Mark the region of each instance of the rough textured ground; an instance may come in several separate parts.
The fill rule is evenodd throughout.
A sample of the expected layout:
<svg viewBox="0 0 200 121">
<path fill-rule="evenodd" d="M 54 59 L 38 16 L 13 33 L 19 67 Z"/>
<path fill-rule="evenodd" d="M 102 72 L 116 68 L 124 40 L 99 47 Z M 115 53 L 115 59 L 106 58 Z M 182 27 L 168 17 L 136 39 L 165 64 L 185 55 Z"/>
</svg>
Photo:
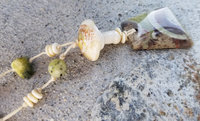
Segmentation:
<svg viewBox="0 0 200 121">
<path fill-rule="evenodd" d="M 155 0 L 150 2 L 149 0 L 104 0 L 100 1 L 94 0 L 90 1 L 84 0 L 65 0 L 53 0 L 49 1 L 45 0 L 1 0 L 0 5 L 0 72 L 10 68 L 10 64 L 13 59 L 22 56 L 33 56 L 44 50 L 45 45 L 55 42 L 62 43 L 75 40 L 79 24 L 84 20 L 89 18 L 94 20 L 99 28 L 103 31 L 109 30 L 119 26 L 121 21 L 144 12 L 167 6 L 172 10 L 191 36 L 195 44 L 192 49 L 184 50 L 167 50 L 133 51 L 130 44 L 120 45 L 110 45 L 105 47 L 101 54 L 97 62 L 91 62 L 85 59 L 80 53 L 79 49 L 70 52 L 65 61 L 69 67 L 69 74 L 56 82 L 45 89 L 44 98 L 33 108 L 26 108 L 10 119 L 10 121 L 54 121 L 103 120 L 162 120 L 174 120 L 183 121 L 181 120 L 195 121 L 200 120 L 200 108 L 199 104 L 200 98 L 200 93 L 199 89 L 200 81 L 200 48 L 199 36 L 200 30 L 200 1 L 196 0 Z M 36 73 L 30 80 L 22 80 L 13 73 L 9 74 L 0 80 L 0 115 L 3 116 L 19 106 L 23 103 L 22 98 L 33 89 L 39 87 L 51 77 L 47 72 L 47 66 L 51 59 L 46 56 L 44 56 L 34 61 L 34 65 Z"/>
</svg>

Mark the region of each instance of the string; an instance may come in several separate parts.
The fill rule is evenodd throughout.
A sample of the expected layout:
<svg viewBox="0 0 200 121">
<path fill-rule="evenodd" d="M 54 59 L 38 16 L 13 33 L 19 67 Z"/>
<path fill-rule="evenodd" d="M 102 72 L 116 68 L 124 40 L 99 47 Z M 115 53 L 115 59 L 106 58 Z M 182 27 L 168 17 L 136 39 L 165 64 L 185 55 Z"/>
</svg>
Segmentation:
<svg viewBox="0 0 200 121">
<path fill-rule="evenodd" d="M 43 90 L 45 88 L 52 82 L 56 80 L 54 77 L 50 77 L 52 78 L 40 88 L 39 89 Z"/>
<path fill-rule="evenodd" d="M 34 60 L 39 57 L 45 54 L 46 54 L 46 52 L 42 52 L 37 55 L 29 59 L 29 62 L 32 63 L 33 61 Z"/>
<path fill-rule="evenodd" d="M 67 43 L 60 45 L 60 47 L 64 47 L 72 44 L 75 42 L 67 42 Z"/>
<path fill-rule="evenodd" d="M 7 120 L 17 113 L 24 108 L 28 106 L 26 103 L 23 103 L 22 105 L 15 110 L 4 117 L 5 118 L 0 119 L 0 121 L 6 121 Z"/>
<path fill-rule="evenodd" d="M 72 42 L 70 46 L 67 48 L 65 52 L 61 54 L 59 58 L 63 60 L 64 60 L 67 54 L 71 49 L 76 47 L 77 46 L 76 42 Z"/>
<path fill-rule="evenodd" d="M 123 33 L 120 28 L 116 28 L 115 31 L 117 31 L 121 37 L 121 43 L 125 43 L 127 40 L 129 35 L 130 35 L 136 32 L 136 30 L 135 29 L 131 29 L 127 31 L 123 31 Z"/>
<path fill-rule="evenodd" d="M 37 55 L 29 59 L 29 61 L 31 64 L 33 60 L 45 54 L 46 54 L 46 52 L 42 52 Z M 11 72 L 15 72 L 14 71 L 13 69 L 10 69 L 0 74 L 0 78 L 4 77 L 5 75 Z"/>
<path fill-rule="evenodd" d="M 34 60 L 39 57 L 45 54 L 49 55 L 48 52 L 42 52 L 37 55 L 29 59 L 29 63 L 30 61 L 32 64 L 33 60 Z M 59 46 L 56 48 L 60 48 L 73 44 L 75 42 L 68 42 L 61 45 L 57 45 Z M 53 48 L 49 48 L 51 49 Z M 52 51 L 54 50 L 50 50 Z"/>
<path fill-rule="evenodd" d="M 14 71 L 13 69 L 10 69 L 0 74 L 0 78 L 4 77 L 5 75 L 11 72 L 15 72 Z"/>
<path fill-rule="evenodd" d="M 128 36 L 136 32 L 136 30 L 135 29 L 131 29 L 127 31 L 125 32 L 127 32 L 127 36 Z"/>
<path fill-rule="evenodd" d="M 7 120 L 16 114 L 24 108 L 26 108 L 28 105 L 24 102 L 22 105 L 12 112 L 8 114 L 4 117 L 1 119 L 0 120 L 1 121 L 6 121 Z M 51 78 L 48 82 L 47 82 L 40 88 L 37 89 L 41 92 L 43 89 L 44 89 L 52 82 L 56 80 L 56 78 L 52 77 Z"/>
</svg>

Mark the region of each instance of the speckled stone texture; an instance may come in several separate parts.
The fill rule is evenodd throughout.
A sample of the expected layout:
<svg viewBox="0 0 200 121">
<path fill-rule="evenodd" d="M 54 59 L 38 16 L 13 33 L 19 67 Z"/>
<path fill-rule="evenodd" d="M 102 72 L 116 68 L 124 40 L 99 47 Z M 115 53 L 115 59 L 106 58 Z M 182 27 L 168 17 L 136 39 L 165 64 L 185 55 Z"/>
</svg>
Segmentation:
<svg viewBox="0 0 200 121">
<path fill-rule="evenodd" d="M 129 120 L 182 120 L 195 121 L 200 120 L 200 108 L 199 104 L 200 98 L 200 48 L 199 36 L 200 30 L 200 0 L 156 0 L 152 1 L 146 0 L 94 0 L 90 1 L 84 0 L 53 0 L 49 1 L 45 0 L 0 0 L 0 73 L 10 68 L 11 61 L 20 56 L 33 56 L 44 50 L 45 45 L 55 42 L 62 43 L 75 40 L 77 36 L 77 31 L 79 26 L 82 21 L 89 18 L 94 20 L 100 30 L 104 31 L 113 29 L 120 26 L 121 22 L 136 15 L 159 8 L 168 6 L 174 13 L 191 36 L 194 42 L 194 46 L 190 49 L 184 50 L 173 49 L 167 50 L 133 51 L 130 43 L 117 45 L 110 45 L 105 47 L 101 53 L 100 58 L 95 62 L 91 62 L 82 56 L 78 48 L 70 52 L 65 60 L 69 69 L 68 75 L 52 84 L 44 90 L 44 98 L 33 108 L 26 108 L 10 119 L 9 121 L 69 121 L 104 120 L 120 120 L 124 121 Z M 47 69 L 49 61 L 53 60 L 46 56 L 43 56 L 34 61 L 35 73 L 32 78 L 28 80 L 20 78 L 13 73 L 9 74 L 0 80 L 0 115 L 1 117 L 12 111 L 23 103 L 22 98 L 33 89 L 40 86 L 49 80 L 50 76 Z"/>
</svg>

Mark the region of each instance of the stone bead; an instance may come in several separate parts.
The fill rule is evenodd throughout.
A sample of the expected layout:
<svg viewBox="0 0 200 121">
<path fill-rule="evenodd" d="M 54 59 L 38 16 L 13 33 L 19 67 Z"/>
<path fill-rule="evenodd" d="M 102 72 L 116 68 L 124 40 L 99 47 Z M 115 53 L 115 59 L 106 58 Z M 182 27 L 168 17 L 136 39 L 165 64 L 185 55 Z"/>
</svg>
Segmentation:
<svg viewBox="0 0 200 121">
<path fill-rule="evenodd" d="M 51 76 L 55 78 L 59 78 L 64 75 L 66 74 L 67 68 L 65 61 L 64 61 L 60 59 L 55 59 L 51 61 L 48 67 L 48 70 Z"/>
<path fill-rule="evenodd" d="M 102 34 L 98 29 L 95 24 L 92 20 L 86 20 L 82 22 L 79 29 L 78 34 L 78 45 L 81 51 L 86 58 L 91 61 L 96 61 L 98 58 L 100 54 L 101 49 L 104 47 L 104 43 L 103 39 L 104 39 Z"/>
<path fill-rule="evenodd" d="M 33 74 L 34 73 L 32 65 L 29 61 L 30 60 L 26 57 L 20 57 L 22 58 L 18 58 L 11 63 L 11 66 L 14 71 L 22 78 L 24 79 L 25 78 L 29 79 Z"/>
</svg>

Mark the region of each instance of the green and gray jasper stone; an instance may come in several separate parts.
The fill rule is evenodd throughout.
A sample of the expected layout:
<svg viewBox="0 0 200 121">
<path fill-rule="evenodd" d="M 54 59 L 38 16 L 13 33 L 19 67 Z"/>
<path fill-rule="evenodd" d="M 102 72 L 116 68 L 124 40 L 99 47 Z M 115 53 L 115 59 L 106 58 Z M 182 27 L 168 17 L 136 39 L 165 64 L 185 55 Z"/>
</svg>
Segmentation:
<svg viewBox="0 0 200 121">
<path fill-rule="evenodd" d="M 29 79 L 34 73 L 34 71 L 31 63 L 30 63 L 28 58 L 26 57 L 20 57 L 22 58 L 18 58 L 11 63 L 11 66 L 14 71 L 22 78 L 24 79 L 25 78 Z"/>
<path fill-rule="evenodd" d="M 67 68 L 65 61 L 60 59 L 55 59 L 51 61 L 48 67 L 48 70 L 51 76 L 55 78 L 58 78 L 66 74 Z"/>
<path fill-rule="evenodd" d="M 176 48 L 188 48 L 192 46 L 193 44 L 192 40 L 188 36 L 183 28 L 178 21 L 169 8 L 161 8 L 163 9 L 156 10 L 147 14 L 147 13 L 131 18 L 128 20 L 123 22 L 121 25 L 123 31 L 125 30 L 127 31 L 133 28 L 136 29 L 137 32 L 133 34 L 128 36 L 128 39 L 132 42 L 133 46 L 133 49 L 137 50 L 146 49 L 155 49 Z"/>
</svg>

